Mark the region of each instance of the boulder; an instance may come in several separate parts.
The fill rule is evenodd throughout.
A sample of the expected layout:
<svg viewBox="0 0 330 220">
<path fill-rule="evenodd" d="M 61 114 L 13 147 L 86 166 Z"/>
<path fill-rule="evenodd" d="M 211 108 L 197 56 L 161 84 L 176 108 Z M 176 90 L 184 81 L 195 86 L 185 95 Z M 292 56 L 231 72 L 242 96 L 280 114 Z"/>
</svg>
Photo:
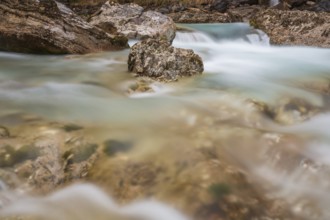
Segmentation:
<svg viewBox="0 0 330 220">
<path fill-rule="evenodd" d="M 57 0 L 57 1 L 66 5 L 67 6 L 77 14 L 85 19 L 86 17 L 86 19 L 100 9 L 101 7 L 107 0 L 88 1 L 84 0 Z"/>
<path fill-rule="evenodd" d="M 232 13 L 207 12 L 203 11 L 204 10 L 190 8 L 188 10 L 180 12 L 168 14 L 176 23 L 226 23 L 241 22 L 244 20 L 243 19 L 240 15 Z"/>
<path fill-rule="evenodd" d="M 154 11 L 146 11 L 140 6 L 136 4 L 127 4 L 121 5 L 116 3 L 112 3 L 106 2 L 98 12 L 90 18 L 90 24 L 98 26 L 102 28 L 107 31 L 109 27 L 113 27 L 117 28 L 118 32 L 123 34 L 131 39 L 158 38 L 166 39 L 171 42 L 175 36 L 175 24 L 172 19 L 158 12 Z"/>
<path fill-rule="evenodd" d="M 29 0 L 2 0 L 0 4 L 0 50 L 6 51 L 43 54 L 47 53 L 54 54 L 80 54 L 108 50 L 118 49 L 128 47 L 127 38 L 120 35 L 112 35 L 104 31 L 89 24 L 76 15 L 62 4 L 52 0 L 43 1 Z"/>
<path fill-rule="evenodd" d="M 171 46 L 169 42 L 165 41 L 160 41 L 153 39 L 147 39 L 147 40 L 140 42 L 136 44 L 132 47 L 129 55 L 128 64 L 129 71 L 136 73 L 139 76 L 145 76 L 162 80 L 172 81 L 184 76 L 190 76 L 195 75 L 202 74 L 203 70 L 203 63 L 201 57 L 189 49 L 185 49 L 175 48 Z"/>
<path fill-rule="evenodd" d="M 261 11 L 254 16 L 250 21 L 250 24 L 256 28 L 260 29 L 267 33 L 271 40 L 271 43 L 281 45 L 300 45 L 322 47 L 330 48 L 330 14 L 326 13 L 318 13 L 306 11 L 285 11 L 272 9 L 268 9 L 270 10 Z"/>
</svg>

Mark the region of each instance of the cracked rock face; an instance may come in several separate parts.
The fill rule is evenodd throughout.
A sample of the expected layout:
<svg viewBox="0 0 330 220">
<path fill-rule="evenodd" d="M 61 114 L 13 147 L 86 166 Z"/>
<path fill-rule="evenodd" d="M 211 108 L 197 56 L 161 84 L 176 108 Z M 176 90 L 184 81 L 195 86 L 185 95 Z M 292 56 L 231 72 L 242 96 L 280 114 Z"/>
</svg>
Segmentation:
<svg viewBox="0 0 330 220">
<path fill-rule="evenodd" d="M 0 4 L 0 50 L 13 52 L 34 53 L 43 54 L 47 53 L 54 54 L 66 54 L 70 53 L 79 54 L 108 50 L 117 49 L 128 47 L 127 40 L 124 36 L 112 35 L 104 31 L 89 24 L 76 15 L 62 4 L 52 0 L 45 1 L 23 0 L 2 0 Z"/>
<path fill-rule="evenodd" d="M 272 44 L 287 45 L 300 45 L 321 47 L 330 48 L 330 15 L 327 13 L 319 13 L 304 11 L 291 11 L 273 10 L 269 9 L 269 10 L 259 12 L 250 20 L 250 24 L 256 28 L 263 30 L 270 37 Z"/>
<path fill-rule="evenodd" d="M 164 39 L 170 42 L 174 39 L 175 35 L 175 24 L 172 19 L 158 12 L 152 11 L 145 11 L 142 7 L 135 4 L 127 4 L 121 5 L 116 3 L 112 4 L 107 1 L 102 7 L 90 20 L 90 24 L 98 26 L 107 31 L 110 27 L 115 27 L 119 33 L 121 33 L 131 39 L 159 38 Z"/>
<path fill-rule="evenodd" d="M 136 73 L 139 76 L 145 76 L 159 79 L 169 81 L 176 80 L 181 77 L 202 74 L 203 70 L 203 63 L 201 57 L 193 52 L 193 50 L 176 48 L 170 45 L 170 43 L 166 41 L 160 41 L 153 39 L 148 39 L 138 43 L 133 46 L 129 55 L 128 65 L 129 71 Z"/>
</svg>

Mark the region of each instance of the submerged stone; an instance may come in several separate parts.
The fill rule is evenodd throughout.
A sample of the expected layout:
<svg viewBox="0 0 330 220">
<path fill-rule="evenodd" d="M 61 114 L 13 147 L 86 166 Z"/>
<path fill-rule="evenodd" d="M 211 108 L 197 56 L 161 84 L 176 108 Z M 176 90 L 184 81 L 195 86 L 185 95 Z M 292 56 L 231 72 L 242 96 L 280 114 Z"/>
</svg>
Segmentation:
<svg viewBox="0 0 330 220">
<path fill-rule="evenodd" d="M 20 149 L 15 149 L 14 147 L 7 145 L 0 148 L 0 167 L 10 167 L 23 162 L 27 160 L 33 160 L 37 158 L 39 154 L 39 150 L 35 147 L 33 146 L 25 145 L 19 148 Z"/>
<path fill-rule="evenodd" d="M 9 131 L 6 127 L 0 126 L 0 138 L 8 138 L 10 135 Z"/>
<path fill-rule="evenodd" d="M 119 141 L 110 139 L 110 140 L 105 141 L 104 144 L 103 152 L 107 155 L 110 156 L 112 156 L 120 152 L 124 152 L 128 151 L 133 147 L 132 143 L 123 141 Z"/>
</svg>

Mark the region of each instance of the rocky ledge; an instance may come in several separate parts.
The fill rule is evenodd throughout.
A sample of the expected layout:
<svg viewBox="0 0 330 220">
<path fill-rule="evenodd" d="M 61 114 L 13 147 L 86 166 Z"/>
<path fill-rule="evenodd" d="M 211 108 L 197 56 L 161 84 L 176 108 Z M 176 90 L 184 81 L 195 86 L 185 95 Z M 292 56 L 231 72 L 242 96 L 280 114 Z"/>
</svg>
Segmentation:
<svg viewBox="0 0 330 220">
<path fill-rule="evenodd" d="M 170 42 L 174 39 L 175 35 L 175 24 L 172 19 L 158 12 L 154 11 L 145 11 L 144 8 L 136 4 L 126 4 L 122 5 L 115 3 L 106 2 L 99 11 L 94 14 L 90 19 L 90 24 L 97 26 L 110 33 L 115 29 L 120 33 L 126 36 L 131 39 L 141 39 L 150 37 L 153 38 L 160 38 L 168 40 Z"/>
<path fill-rule="evenodd" d="M 56 54 L 66 54 L 70 53 L 79 54 L 87 53 L 105 50 L 119 49 L 128 47 L 127 38 L 121 35 L 114 35 L 107 33 L 100 29 L 89 24 L 79 17 L 75 15 L 72 11 L 62 4 L 52 0 L 43 1 L 29 0 L 17 1 L 19 0 L 2 0 L 0 4 L 0 50 L 15 52 L 32 53 L 36 53 L 43 54 L 47 53 Z"/>
<path fill-rule="evenodd" d="M 305 11 L 285 11 L 273 9 L 267 9 L 269 10 L 261 11 L 258 13 L 250 20 L 250 24 L 256 28 L 262 30 L 267 33 L 271 40 L 271 43 L 279 45 L 298 45 L 313 46 L 329 48 L 330 46 L 330 14 L 326 13 L 320 13 Z"/>
<path fill-rule="evenodd" d="M 176 80 L 181 77 L 202 74 L 203 70 L 203 63 L 201 57 L 193 52 L 193 50 L 187 49 L 174 48 L 169 42 L 165 41 L 158 40 L 152 39 L 148 39 L 138 43 L 133 46 L 129 55 L 128 64 L 128 70 L 137 74 L 137 76 L 145 76 L 162 80 L 168 81 L 172 81 Z"/>
<path fill-rule="evenodd" d="M 167 14 L 176 22 L 179 23 L 227 23 L 238 22 L 242 22 L 243 20 L 242 16 L 232 13 L 227 13 L 211 12 L 205 11 L 198 9 L 191 8 L 185 11 Z"/>
</svg>

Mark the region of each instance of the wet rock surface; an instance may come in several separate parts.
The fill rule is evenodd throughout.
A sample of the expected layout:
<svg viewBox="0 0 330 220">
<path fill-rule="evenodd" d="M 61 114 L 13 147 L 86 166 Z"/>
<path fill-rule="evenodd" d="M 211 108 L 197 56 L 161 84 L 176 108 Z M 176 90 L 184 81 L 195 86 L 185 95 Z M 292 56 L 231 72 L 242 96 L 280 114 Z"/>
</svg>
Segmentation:
<svg viewBox="0 0 330 220">
<path fill-rule="evenodd" d="M 263 30 L 264 32 L 268 34 L 271 40 L 271 43 L 281 45 L 298 45 L 313 46 L 329 48 L 330 46 L 330 22 L 329 24 L 330 16 L 328 13 L 319 13 L 304 11 L 286 11 L 270 9 L 265 11 L 261 11 L 258 13 L 250 20 L 250 24 L 256 28 Z"/>
<path fill-rule="evenodd" d="M 175 207 L 197 220 L 212 219 L 229 219 L 233 220 L 252 219 L 299 219 L 292 216 L 285 206 L 279 205 L 281 202 L 263 197 L 258 190 L 254 188 L 251 180 L 245 172 L 227 160 L 228 158 L 224 157 L 224 149 L 221 144 L 209 143 L 200 140 L 197 134 L 204 129 L 192 134 L 192 138 L 188 141 L 177 147 L 175 143 L 169 140 L 160 148 L 156 152 L 145 155 L 141 157 L 129 152 L 115 156 L 102 155 L 91 169 L 87 178 L 91 181 L 101 186 L 122 203 L 126 204 L 137 199 L 148 198 L 153 198 L 171 204 L 175 204 Z M 211 137 L 211 133 L 205 132 L 205 140 Z M 220 135 L 220 133 L 215 132 L 214 135 Z"/>
<path fill-rule="evenodd" d="M 102 7 L 95 15 L 91 17 L 90 24 L 97 26 L 104 29 L 105 31 L 112 30 L 108 27 L 115 27 L 118 32 L 132 39 L 157 38 L 165 39 L 171 42 L 175 36 L 175 25 L 171 18 L 167 17 L 167 16 L 155 11 L 145 11 L 141 6 L 134 4 L 129 4 L 119 5 L 121 4 L 106 2 Z"/>
<path fill-rule="evenodd" d="M 166 41 L 160 41 L 152 39 L 147 39 L 147 40 L 140 42 L 136 44 L 132 47 L 129 55 L 128 64 L 129 71 L 134 72 L 138 76 L 145 76 L 162 80 L 167 80 L 171 81 L 176 80 L 181 77 L 197 75 L 202 74 L 203 70 L 203 63 L 201 57 L 189 49 L 185 49 L 175 48 Z"/>
<path fill-rule="evenodd" d="M 38 53 L 42 54 L 47 53 L 56 54 L 79 53 L 87 53 L 105 50 L 113 50 L 127 47 L 127 39 L 122 36 L 109 34 L 89 24 L 76 15 L 62 4 L 52 0 L 46 1 L 37 1 L 33 0 L 29 1 L 26 0 L 18 2 L 18 1 L 5 0 L 0 3 L 0 34 L 0 49 L 6 51 L 30 53 Z"/>
<path fill-rule="evenodd" d="M 321 112 L 321 106 L 315 106 L 303 99 L 286 97 L 277 101 L 274 105 L 268 105 L 264 103 L 260 102 L 252 101 L 253 104 L 268 118 L 269 118 L 275 122 L 284 125 L 289 125 L 298 124 L 303 122 L 311 118 Z"/>
<path fill-rule="evenodd" d="M 20 187 L 23 190 L 39 192 L 49 192 L 63 184 L 82 178 L 87 175 L 88 170 L 96 159 L 96 152 L 99 145 L 88 142 L 80 136 L 82 131 L 76 131 L 64 132 L 58 124 L 38 125 L 31 124 L 28 126 L 34 130 L 32 135 L 31 130 L 24 128 L 14 128 L 15 137 L 4 139 L 0 142 L 0 181 L 12 188 Z"/>
</svg>

